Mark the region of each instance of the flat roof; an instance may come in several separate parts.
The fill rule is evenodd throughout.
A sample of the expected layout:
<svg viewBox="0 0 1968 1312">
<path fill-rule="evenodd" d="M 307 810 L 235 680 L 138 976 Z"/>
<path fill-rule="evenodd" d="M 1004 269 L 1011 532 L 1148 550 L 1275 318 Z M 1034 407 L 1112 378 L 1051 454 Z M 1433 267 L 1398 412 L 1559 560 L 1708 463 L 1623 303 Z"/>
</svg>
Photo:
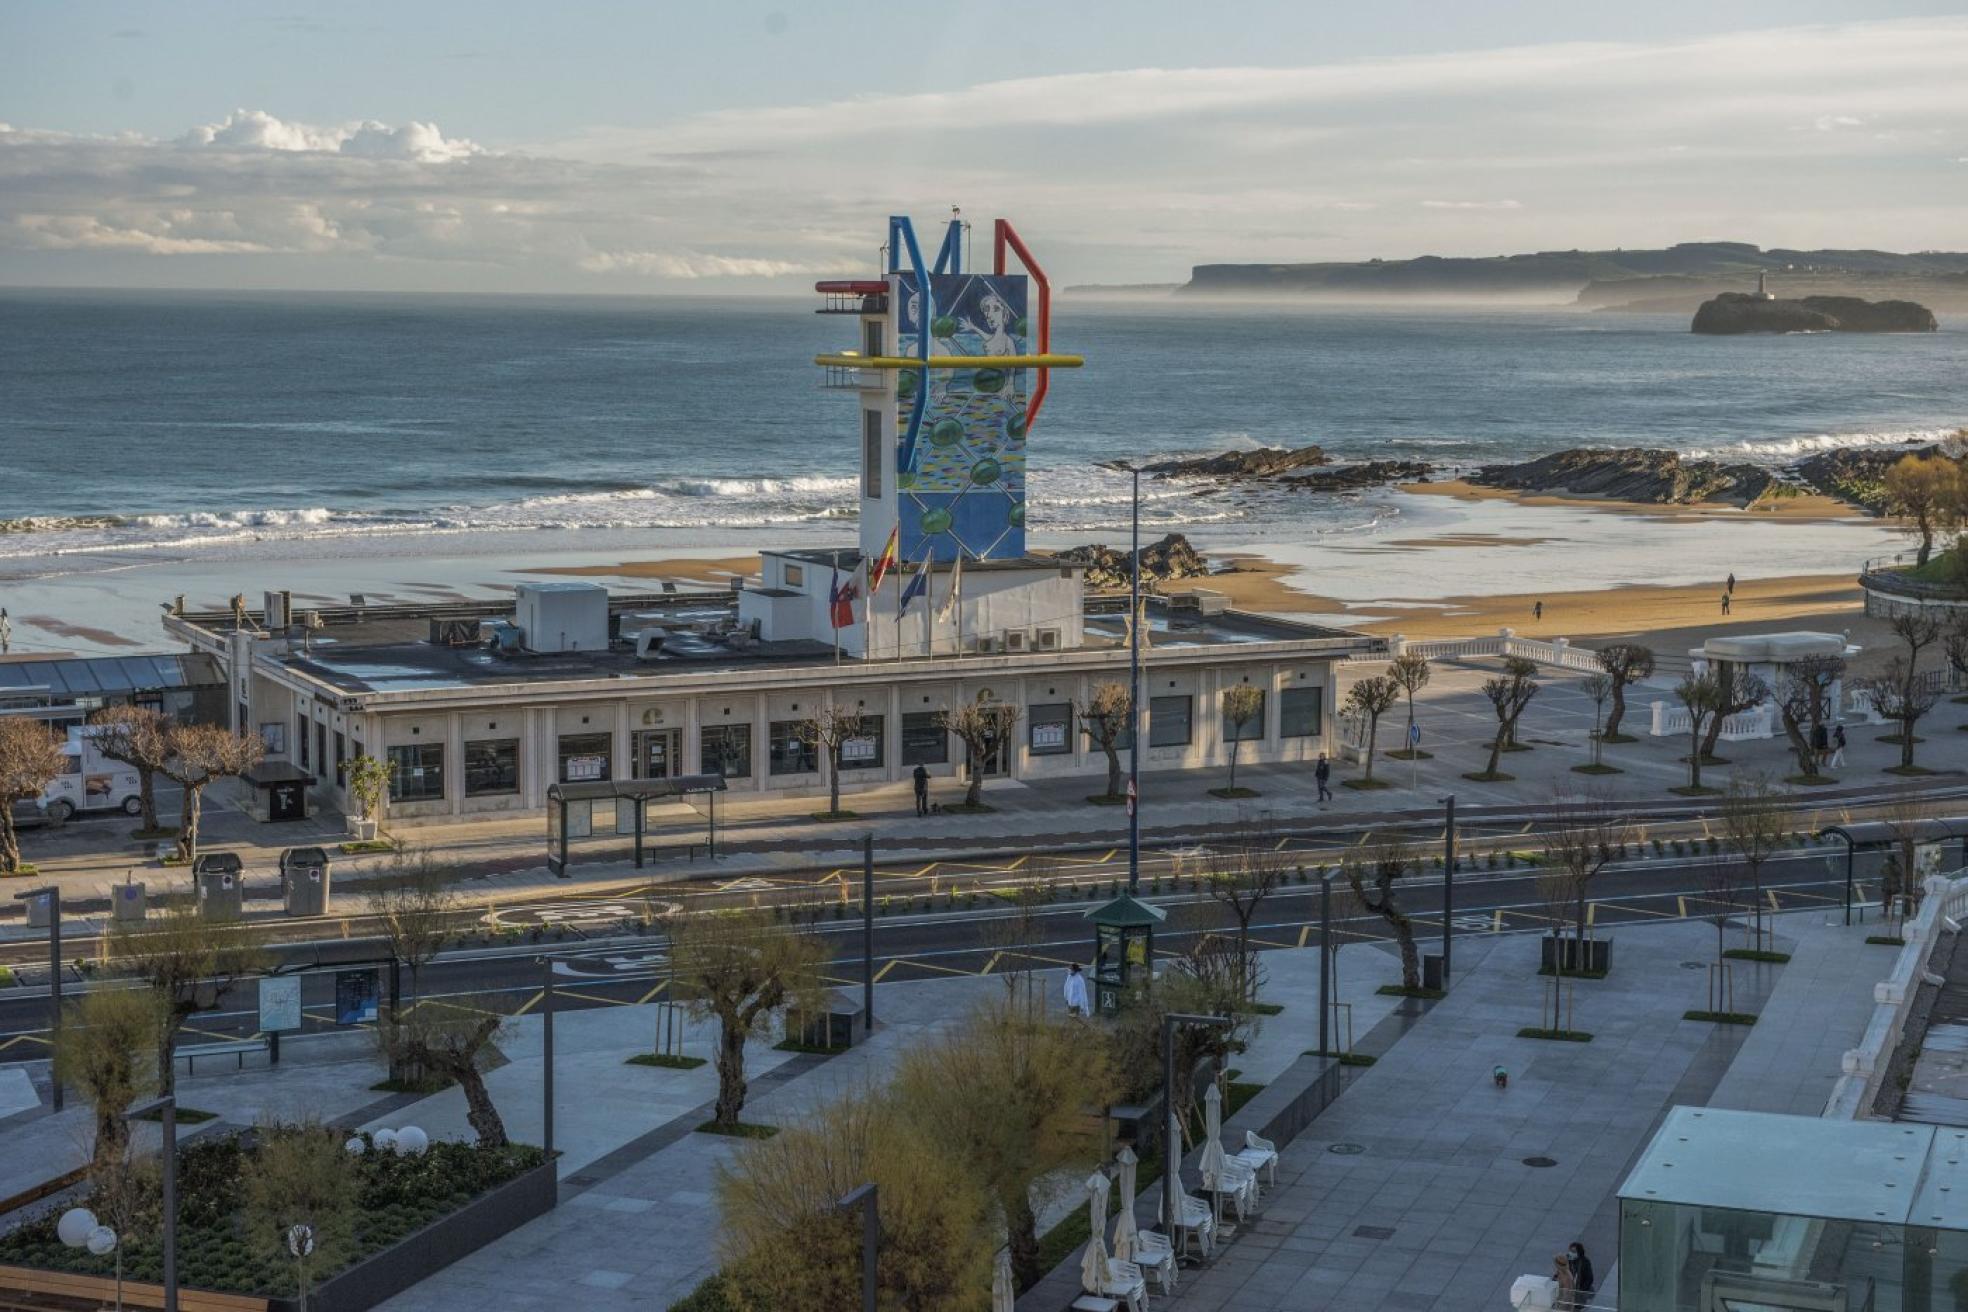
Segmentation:
<svg viewBox="0 0 1968 1312">
<path fill-rule="evenodd" d="M 1677 1107 L 1672 1110 L 1617 1193 L 1626 1199 L 1851 1221 L 1905 1224 L 1921 1209 L 1918 1224 L 1968 1230 L 1968 1194 L 1953 1189 L 1968 1142 L 1961 1132 L 1931 1126 L 1877 1121 L 1852 1121 L 1711 1108 Z"/>
</svg>

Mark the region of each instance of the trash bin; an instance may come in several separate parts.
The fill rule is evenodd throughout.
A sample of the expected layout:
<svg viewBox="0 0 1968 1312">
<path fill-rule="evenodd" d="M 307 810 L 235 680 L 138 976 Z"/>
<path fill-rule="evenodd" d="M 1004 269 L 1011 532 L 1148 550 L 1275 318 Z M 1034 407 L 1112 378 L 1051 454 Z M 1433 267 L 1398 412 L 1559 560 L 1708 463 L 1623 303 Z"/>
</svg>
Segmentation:
<svg viewBox="0 0 1968 1312">
<path fill-rule="evenodd" d="M 289 916 L 318 916 L 327 914 L 330 909 L 331 896 L 328 853 L 322 847 L 299 847 L 284 850 L 280 858 L 280 869 L 284 910 Z"/>
<path fill-rule="evenodd" d="M 1422 958 L 1422 982 L 1424 988 L 1439 991 L 1443 989 L 1443 957 L 1439 954 L 1424 954 Z"/>
<path fill-rule="evenodd" d="M 125 885 L 115 886 L 112 893 L 112 919 L 117 924 L 140 923 L 146 919 L 147 905 L 145 884 L 133 881 L 126 881 Z"/>
<path fill-rule="evenodd" d="M 195 863 L 193 872 L 199 911 L 202 919 L 227 921 L 242 919 L 244 890 L 243 867 L 239 857 L 232 853 L 216 853 L 200 856 Z"/>
</svg>

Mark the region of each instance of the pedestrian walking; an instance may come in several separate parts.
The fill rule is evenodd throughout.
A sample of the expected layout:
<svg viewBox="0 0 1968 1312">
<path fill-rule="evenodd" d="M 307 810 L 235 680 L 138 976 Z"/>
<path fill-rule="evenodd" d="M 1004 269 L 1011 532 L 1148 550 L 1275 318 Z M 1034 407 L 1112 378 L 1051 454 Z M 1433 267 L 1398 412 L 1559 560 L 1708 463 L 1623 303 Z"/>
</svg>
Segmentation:
<svg viewBox="0 0 1968 1312">
<path fill-rule="evenodd" d="M 915 768 L 912 774 L 917 817 L 929 815 L 929 774 L 925 766 L 919 763 Z"/>
<path fill-rule="evenodd" d="M 1847 743 L 1846 733 L 1843 725 L 1837 725 L 1834 730 L 1831 739 L 1832 756 L 1829 763 L 1831 768 L 1841 768 L 1844 764 L 1844 755 Z"/>
<path fill-rule="evenodd" d="M 1590 1260 L 1581 1244 L 1575 1241 L 1567 1251 L 1566 1264 L 1572 1277 L 1575 1305 L 1581 1309 L 1590 1305 L 1590 1296 L 1596 1289 L 1595 1274 Z"/>
<path fill-rule="evenodd" d="M 1543 612 L 1543 601 L 1540 599 L 1535 601 L 1532 610 L 1534 620 L 1541 621 Z"/>
<path fill-rule="evenodd" d="M 1721 596 L 1720 601 L 1721 613 L 1726 616 L 1731 614 L 1732 599 L 1730 593 L 1725 591 Z"/>
<path fill-rule="evenodd" d="M 1822 723 L 1813 727 L 1810 742 L 1814 771 L 1821 770 L 1830 751 L 1831 743 L 1827 728 Z"/>
<path fill-rule="evenodd" d="M 1086 982 L 1079 964 L 1075 963 L 1070 966 L 1064 982 L 1064 1001 L 1069 1014 L 1084 1017 L 1090 1015 Z"/>
<path fill-rule="evenodd" d="M 1318 800 L 1323 803 L 1332 800 L 1333 795 L 1329 785 L 1331 771 L 1330 762 L 1323 752 L 1318 757 L 1314 772 L 1318 791 Z"/>
<path fill-rule="evenodd" d="M 1736 578 L 1732 571 L 1727 577 L 1725 584 L 1725 591 L 1732 595 L 1736 585 Z"/>
</svg>

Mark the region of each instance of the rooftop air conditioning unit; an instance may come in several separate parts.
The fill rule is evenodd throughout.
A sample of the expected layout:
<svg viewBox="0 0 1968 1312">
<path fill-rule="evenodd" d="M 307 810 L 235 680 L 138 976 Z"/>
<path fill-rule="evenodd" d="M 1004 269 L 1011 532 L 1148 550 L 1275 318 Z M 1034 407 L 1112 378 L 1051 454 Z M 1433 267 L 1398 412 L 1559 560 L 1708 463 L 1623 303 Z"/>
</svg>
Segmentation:
<svg viewBox="0 0 1968 1312">
<path fill-rule="evenodd" d="M 434 619 L 429 620 L 429 645 L 444 647 L 466 647 L 476 645 L 480 638 L 481 625 L 476 619 Z"/>
<path fill-rule="evenodd" d="M 1056 651 L 1059 647 L 1060 633 L 1055 629 L 1042 629 L 1037 632 L 1037 648 L 1042 651 Z"/>
<path fill-rule="evenodd" d="M 972 641 L 972 651 L 978 653 L 989 654 L 997 651 L 999 640 L 993 636 L 979 636 Z"/>
<path fill-rule="evenodd" d="M 1022 652 L 1026 650 L 1026 634 L 1021 631 L 1007 631 L 1004 635 L 1004 644 L 1006 652 Z"/>
</svg>

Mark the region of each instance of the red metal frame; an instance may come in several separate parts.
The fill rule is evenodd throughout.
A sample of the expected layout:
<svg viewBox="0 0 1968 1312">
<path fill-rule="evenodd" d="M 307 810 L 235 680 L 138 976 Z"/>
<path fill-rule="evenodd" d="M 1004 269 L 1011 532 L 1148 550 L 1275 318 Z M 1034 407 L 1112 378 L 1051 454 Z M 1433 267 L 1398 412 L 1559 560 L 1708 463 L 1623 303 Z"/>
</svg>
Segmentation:
<svg viewBox="0 0 1968 1312">
<path fill-rule="evenodd" d="M 1038 288 L 1038 353 L 1044 355 L 1050 352 L 1050 313 L 1051 291 L 1048 279 L 1008 220 L 998 218 L 994 226 L 994 272 L 1001 275 L 1006 272 L 1006 247 L 1017 255 Z M 1026 412 L 1025 428 L 1028 439 L 1038 417 L 1049 388 L 1049 369 L 1039 367 L 1037 384 Z"/>
<path fill-rule="evenodd" d="M 815 291 L 822 294 L 845 295 L 884 295 L 889 289 L 886 281 L 872 280 L 833 280 L 816 282 Z"/>
</svg>

